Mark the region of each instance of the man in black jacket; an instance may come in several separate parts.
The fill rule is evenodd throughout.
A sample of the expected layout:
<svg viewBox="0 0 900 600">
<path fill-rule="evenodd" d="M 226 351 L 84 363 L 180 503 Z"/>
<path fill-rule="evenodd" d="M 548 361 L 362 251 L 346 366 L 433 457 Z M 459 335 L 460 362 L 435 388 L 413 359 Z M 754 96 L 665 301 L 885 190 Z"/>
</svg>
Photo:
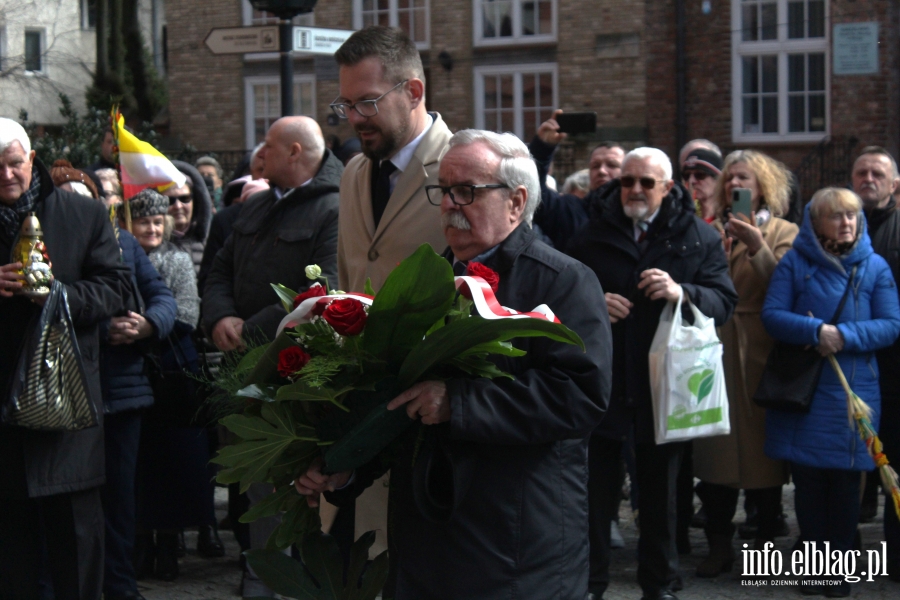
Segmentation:
<svg viewBox="0 0 900 600">
<path fill-rule="evenodd" d="M 886 149 L 876 146 L 865 147 L 855 162 L 852 173 L 853 189 L 862 200 L 874 251 L 887 261 L 896 280 L 900 282 L 900 214 L 893 194 L 900 188 L 900 177 L 895 159 Z M 882 401 L 881 428 L 879 434 L 884 445 L 885 454 L 894 461 L 900 453 L 900 341 L 877 353 Z M 894 510 L 887 508 L 884 512 L 884 533 L 887 544 L 888 573 L 896 581 L 900 581 L 900 523 Z M 889 494 L 885 506 L 890 508 L 891 502 Z M 873 471 L 868 476 L 877 478 L 877 473 Z"/>
<path fill-rule="evenodd" d="M 720 238 L 716 231 L 695 215 L 694 205 L 684 187 L 672 181 L 672 165 L 664 153 L 655 148 L 638 148 L 625 155 L 620 179 L 609 184 L 588 226 L 573 239 L 568 253 L 595 271 L 604 289 L 613 332 L 613 386 L 608 414 L 592 437 L 590 446 L 591 562 L 591 591 L 600 598 L 608 586 L 610 513 L 609 482 L 620 459 L 621 447 L 631 427 L 635 430 L 640 526 L 638 579 L 646 600 L 674 599 L 670 586 L 677 573 L 677 553 L 675 547 L 675 483 L 684 443 L 655 444 L 648 355 L 663 307 L 681 294 L 720 326 L 729 318 L 737 301 Z"/>
<path fill-rule="evenodd" d="M 41 432 L 0 424 L 0 587 L 3 598 L 39 598 L 38 584 L 44 566 L 49 568 L 56 598 L 99 599 L 102 589 L 104 522 L 99 489 L 104 480 L 104 442 L 102 425 L 73 432 Z M 55 279 L 64 284 L 88 383 L 89 398 L 102 416 L 101 384 L 98 372 L 98 326 L 123 309 L 130 292 L 128 267 L 121 262 L 119 248 L 103 204 L 54 187 L 49 172 L 35 156 L 26 133 L 18 123 L 0 117 L 0 255 L 6 264 L 26 214 L 33 211 L 40 220 Z M 41 311 L 39 304 L 17 293 L 21 289 L 20 262 L 0 265 L 0 390 L 8 392 L 24 341 Z"/>
<path fill-rule="evenodd" d="M 269 284 L 280 283 L 298 292 L 306 290 L 311 282 L 305 275 L 305 266 L 317 264 L 332 287 L 337 285 L 337 248 L 339 189 L 343 168 L 341 163 L 325 146 L 321 130 L 315 121 L 307 117 L 283 117 L 270 127 L 260 153 L 265 163 L 264 177 L 270 181 L 271 189 L 254 195 L 245 202 L 229 236 L 216 256 L 202 293 L 202 318 L 204 327 L 219 350 L 230 351 L 243 346 L 246 339 L 261 342 L 272 340 L 281 321 L 287 313 Z M 250 543 L 253 548 L 262 548 L 278 521 L 272 517 L 250 523 Z M 251 570 L 244 577 L 243 592 L 245 597 L 265 596 L 272 593 L 260 584 Z M 253 505 L 271 492 L 271 487 L 259 484 L 248 489 L 248 497 Z"/>
<path fill-rule="evenodd" d="M 589 207 L 601 188 L 620 175 L 622 161 L 625 152 L 619 144 L 612 142 L 601 142 L 591 152 L 589 166 L 590 191 L 583 199 L 573 194 L 561 194 L 546 186 L 546 177 L 555 152 L 559 144 L 566 138 L 568 134 L 559 132 L 559 125 L 555 118 L 564 111 L 558 109 L 551 118 L 541 124 L 535 137 L 529 145 L 529 149 L 538 168 L 542 198 L 541 205 L 535 214 L 534 221 L 551 240 L 556 248 L 563 250 L 576 232 L 586 225 L 589 219 Z"/>
<path fill-rule="evenodd" d="M 439 186 L 426 186 L 430 202 L 441 205 L 443 231 L 450 246 L 445 255 L 458 273 L 477 261 L 499 274 L 497 298 L 502 305 L 523 312 L 545 303 L 564 324 L 580 335 L 587 350 L 542 338 L 521 338 L 514 344 L 528 353 L 521 358 L 497 358 L 497 365 L 515 379 L 458 378 L 417 383 L 388 404 L 388 409 L 403 410 L 423 424 L 421 447 L 416 445 L 417 429 L 413 430 L 393 466 L 390 491 L 398 569 L 396 600 L 489 600 L 513 597 L 525 600 L 584 599 L 587 595 L 587 437 L 600 421 L 606 407 L 611 374 L 610 331 L 602 290 L 590 269 L 538 241 L 529 225 L 539 194 L 537 175 L 526 148 L 514 135 L 464 129 L 453 136 L 440 165 Z M 347 484 L 349 473 L 324 476 L 314 467 L 297 481 L 297 490 L 313 498 L 330 486 L 341 489 L 325 496 L 339 506 L 359 493 L 381 473 L 366 466 Z M 412 469 L 414 448 L 422 448 Z"/>
</svg>

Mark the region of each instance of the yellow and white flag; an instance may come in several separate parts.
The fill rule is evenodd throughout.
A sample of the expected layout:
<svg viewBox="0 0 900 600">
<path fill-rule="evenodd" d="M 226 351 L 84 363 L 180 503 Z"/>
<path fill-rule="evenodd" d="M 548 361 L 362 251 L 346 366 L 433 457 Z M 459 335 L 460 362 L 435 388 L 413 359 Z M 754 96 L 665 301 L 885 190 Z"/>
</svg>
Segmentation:
<svg viewBox="0 0 900 600">
<path fill-rule="evenodd" d="M 129 198 L 147 187 L 155 187 L 161 190 L 173 186 L 180 187 L 186 184 L 186 176 L 174 166 L 172 162 L 150 144 L 140 140 L 125 129 L 124 117 L 119 112 L 114 112 L 114 134 L 119 153 L 119 159 L 124 197 Z"/>
</svg>

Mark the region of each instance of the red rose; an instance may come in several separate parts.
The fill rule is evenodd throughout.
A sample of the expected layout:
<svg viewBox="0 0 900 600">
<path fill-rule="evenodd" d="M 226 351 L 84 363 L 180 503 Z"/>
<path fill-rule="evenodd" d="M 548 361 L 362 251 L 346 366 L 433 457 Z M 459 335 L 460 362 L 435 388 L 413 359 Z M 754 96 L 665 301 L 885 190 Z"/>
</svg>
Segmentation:
<svg viewBox="0 0 900 600">
<path fill-rule="evenodd" d="M 325 310 L 322 316 L 329 325 L 331 325 L 338 334 L 350 336 L 357 335 L 364 329 L 367 317 L 363 304 L 358 300 L 351 298 L 334 300 Z"/>
<path fill-rule="evenodd" d="M 328 293 L 322 285 L 314 285 L 296 296 L 293 301 L 293 306 L 295 309 L 305 300 L 310 298 L 324 296 Z"/>
<path fill-rule="evenodd" d="M 285 378 L 289 378 L 305 367 L 312 357 L 301 348 L 296 346 L 292 346 L 282 350 L 279 354 L 278 369 L 279 375 Z"/>
<path fill-rule="evenodd" d="M 481 263 L 475 262 L 470 262 L 467 267 L 466 276 L 480 277 L 488 284 L 493 292 L 496 293 L 499 283 L 499 275 L 493 270 Z M 472 298 L 471 293 L 466 285 L 459 289 L 461 294 L 471 301 Z"/>
</svg>

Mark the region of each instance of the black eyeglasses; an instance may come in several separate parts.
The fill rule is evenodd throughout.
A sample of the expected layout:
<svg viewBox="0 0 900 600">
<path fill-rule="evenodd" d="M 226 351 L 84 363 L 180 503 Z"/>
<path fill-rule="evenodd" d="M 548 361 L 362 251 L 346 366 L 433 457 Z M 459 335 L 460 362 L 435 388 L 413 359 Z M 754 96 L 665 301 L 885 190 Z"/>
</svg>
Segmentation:
<svg viewBox="0 0 900 600">
<path fill-rule="evenodd" d="M 485 189 L 509 189 L 509 186 L 505 184 L 482 184 L 472 185 L 459 184 L 451 186 L 428 185 L 424 187 L 429 201 L 432 205 L 437 206 L 441 204 L 443 196 L 448 194 L 452 202 L 458 206 L 468 205 L 474 202 L 476 190 Z"/>
<path fill-rule="evenodd" d="M 364 117 L 375 117 L 378 113 L 377 102 L 407 82 L 408 79 L 400 82 L 392 88 L 377 98 L 373 99 L 360 101 L 354 104 L 346 103 L 333 103 L 329 106 L 340 119 L 347 119 L 351 109 L 355 110 L 360 115 Z"/>
<path fill-rule="evenodd" d="M 174 196 L 168 196 L 170 206 L 174 205 L 176 201 L 178 201 L 184 204 L 190 204 L 192 201 L 192 194 L 184 194 L 186 195 Z"/>
<path fill-rule="evenodd" d="M 639 182 L 642 188 L 648 190 L 652 189 L 657 185 L 655 184 L 663 182 L 666 180 L 659 180 L 648 177 L 644 177 L 636 178 L 632 176 L 623 176 L 619 178 L 623 188 L 629 189 L 633 188 L 636 182 Z"/>
</svg>

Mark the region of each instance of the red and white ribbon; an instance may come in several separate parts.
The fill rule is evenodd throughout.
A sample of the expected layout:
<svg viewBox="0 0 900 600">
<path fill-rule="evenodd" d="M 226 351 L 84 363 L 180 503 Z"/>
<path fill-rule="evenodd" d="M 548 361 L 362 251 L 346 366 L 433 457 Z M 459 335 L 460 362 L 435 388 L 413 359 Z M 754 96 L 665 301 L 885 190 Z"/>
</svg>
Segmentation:
<svg viewBox="0 0 900 600">
<path fill-rule="evenodd" d="M 561 323 L 548 306 L 544 304 L 538 306 L 529 312 L 519 312 L 500 305 L 495 296 L 489 284 L 482 277 L 464 276 L 459 276 L 454 278 L 457 291 L 464 285 L 469 292 L 477 312 L 482 318 L 493 320 L 505 318 L 537 318 L 557 323 Z M 364 294 L 351 293 L 312 297 L 303 301 L 289 314 L 282 320 L 278 328 L 277 333 L 287 328 L 292 328 L 309 322 L 314 315 L 312 311 L 314 306 L 319 305 L 323 308 L 334 300 L 351 298 L 359 301 L 367 306 L 371 306 L 374 297 Z"/>
<path fill-rule="evenodd" d="M 560 322 L 548 306 L 544 304 L 537 306 L 529 312 L 519 312 L 501 305 L 497 300 L 491 287 L 483 278 L 475 276 L 456 276 L 455 285 L 458 290 L 464 286 L 468 289 L 477 312 L 483 318 L 491 320 L 505 318 L 538 318 L 557 323 Z"/>
</svg>

